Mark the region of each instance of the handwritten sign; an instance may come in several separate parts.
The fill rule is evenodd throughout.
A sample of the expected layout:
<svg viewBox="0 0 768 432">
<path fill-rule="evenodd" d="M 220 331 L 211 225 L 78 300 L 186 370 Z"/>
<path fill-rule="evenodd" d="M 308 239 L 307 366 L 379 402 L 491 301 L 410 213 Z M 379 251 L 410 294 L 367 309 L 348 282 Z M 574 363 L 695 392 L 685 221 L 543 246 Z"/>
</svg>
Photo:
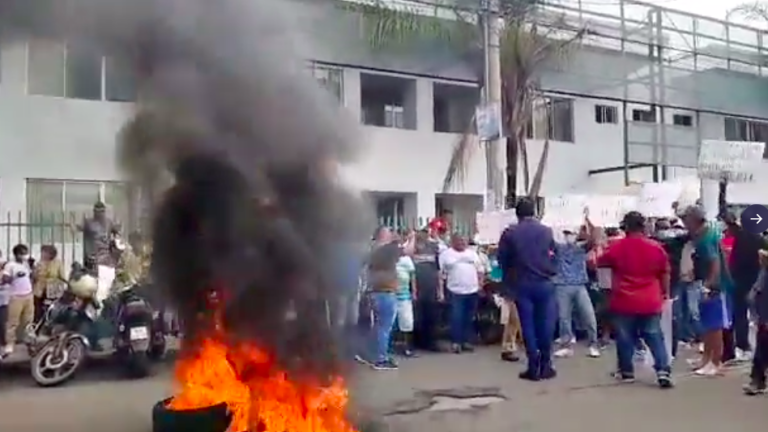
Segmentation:
<svg viewBox="0 0 768 432">
<path fill-rule="evenodd" d="M 620 195 L 598 195 L 594 196 L 588 196 L 587 201 L 588 215 L 591 222 L 594 226 L 609 227 L 618 227 L 621 221 L 626 213 L 637 209 L 638 198 L 634 196 Z"/>
<path fill-rule="evenodd" d="M 585 210 L 587 206 L 587 195 L 567 194 L 550 197 L 545 197 L 545 202 L 544 206 L 545 212 L 542 219 L 543 223 L 554 228 L 568 228 L 572 229 L 580 227 L 584 222 L 585 214 Z"/>
<path fill-rule="evenodd" d="M 514 210 L 506 210 L 502 211 L 498 211 L 480 212 L 476 214 L 476 227 L 477 233 L 475 239 L 480 244 L 496 244 L 502 233 L 508 226 L 516 223 L 517 219 Z"/>
<path fill-rule="evenodd" d="M 704 140 L 701 145 L 699 155 L 697 171 L 700 178 L 716 180 L 725 180 L 736 183 L 745 183 L 754 181 L 754 173 L 760 168 L 765 147 L 765 143 L 757 142 L 748 142 Z"/>
<path fill-rule="evenodd" d="M 674 215 L 673 204 L 678 201 L 683 189 L 683 185 L 679 183 L 666 182 L 660 183 L 646 183 L 642 184 L 639 190 L 637 204 L 637 210 L 647 217 L 670 217 Z"/>
</svg>

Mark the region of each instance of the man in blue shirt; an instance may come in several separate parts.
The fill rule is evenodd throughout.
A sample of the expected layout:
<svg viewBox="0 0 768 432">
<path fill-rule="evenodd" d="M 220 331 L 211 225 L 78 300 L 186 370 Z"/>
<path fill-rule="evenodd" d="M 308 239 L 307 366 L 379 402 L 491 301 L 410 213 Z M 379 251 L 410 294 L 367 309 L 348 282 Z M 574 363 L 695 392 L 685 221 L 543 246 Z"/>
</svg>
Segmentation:
<svg viewBox="0 0 768 432">
<path fill-rule="evenodd" d="M 520 378 L 533 381 L 554 378 L 557 374 L 552 365 L 552 350 L 555 326 L 557 319 L 557 308 L 554 285 L 551 280 L 556 273 L 554 258 L 555 247 L 552 230 L 535 219 L 535 204 L 529 199 L 523 198 L 516 205 L 517 224 L 506 229 L 499 240 L 498 258 L 503 274 L 502 294 L 507 298 L 514 298 L 518 310 L 528 361 L 527 369 L 520 374 Z"/>
<path fill-rule="evenodd" d="M 589 280 L 586 267 L 587 255 L 587 242 L 578 240 L 576 233 L 566 230 L 563 234 L 566 242 L 556 244 L 557 268 L 557 274 L 555 281 L 559 321 L 559 336 L 561 347 L 555 353 L 555 357 L 571 357 L 574 352 L 575 339 L 573 329 L 573 316 L 574 310 L 578 315 L 579 322 L 586 327 L 589 345 L 588 356 L 593 357 L 600 357 L 600 351 L 598 346 L 597 323 L 594 308 L 587 287 Z"/>
</svg>

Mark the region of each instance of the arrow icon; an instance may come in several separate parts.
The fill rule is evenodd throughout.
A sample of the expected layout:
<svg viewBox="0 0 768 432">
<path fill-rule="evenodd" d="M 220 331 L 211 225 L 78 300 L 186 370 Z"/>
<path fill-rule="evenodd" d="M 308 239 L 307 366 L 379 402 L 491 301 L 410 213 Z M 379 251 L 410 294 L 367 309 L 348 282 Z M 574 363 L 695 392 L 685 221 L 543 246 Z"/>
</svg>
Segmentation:
<svg viewBox="0 0 768 432">
<path fill-rule="evenodd" d="M 755 221 L 759 224 L 762 220 L 762 217 L 758 214 L 757 216 L 750 219 L 750 220 Z"/>
</svg>

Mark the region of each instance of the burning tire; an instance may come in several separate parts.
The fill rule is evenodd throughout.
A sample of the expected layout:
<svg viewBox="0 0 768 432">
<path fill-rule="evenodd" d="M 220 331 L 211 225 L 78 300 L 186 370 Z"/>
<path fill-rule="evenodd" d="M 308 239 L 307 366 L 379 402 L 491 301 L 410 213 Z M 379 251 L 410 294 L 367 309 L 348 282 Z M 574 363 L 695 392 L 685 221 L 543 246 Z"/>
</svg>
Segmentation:
<svg viewBox="0 0 768 432">
<path fill-rule="evenodd" d="M 154 405 L 152 414 L 153 432 L 187 432 L 191 431 L 200 432 L 226 432 L 230 425 L 232 417 L 226 404 L 224 403 L 205 408 L 186 410 L 173 410 L 167 407 L 171 399 L 169 398 L 160 401 Z"/>
</svg>

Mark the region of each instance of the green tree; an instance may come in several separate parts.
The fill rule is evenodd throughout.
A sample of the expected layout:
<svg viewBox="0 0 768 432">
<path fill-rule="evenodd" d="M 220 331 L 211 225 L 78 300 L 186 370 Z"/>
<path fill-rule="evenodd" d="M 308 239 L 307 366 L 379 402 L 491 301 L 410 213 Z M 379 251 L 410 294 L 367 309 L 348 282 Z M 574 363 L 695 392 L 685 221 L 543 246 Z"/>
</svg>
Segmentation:
<svg viewBox="0 0 768 432">
<path fill-rule="evenodd" d="M 502 86 L 502 115 L 506 138 L 505 144 L 507 205 L 515 203 L 518 186 L 518 170 L 522 169 L 523 188 L 528 196 L 539 196 L 550 147 L 549 139 L 545 139 L 542 153 L 532 176 L 526 138 L 535 109 L 544 109 L 544 126 L 551 130 L 551 120 L 542 97 L 538 76 L 542 65 L 562 62 L 584 34 L 583 28 L 570 25 L 563 15 L 545 9 L 538 0 L 499 0 L 495 10 L 502 21 L 500 38 Z M 382 0 L 375 0 L 365 5 L 346 5 L 362 14 L 364 31 L 372 50 L 396 50 L 431 41 L 450 46 L 454 53 L 476 65 L 478 82 L 483 83 L 483 34 L 480 18 L 484 0 L 466 0 L 450 3 L 445 0 L 425 1 L 420 8 L 386 6 Z M 466 131 L 456 143 L 443 181 L 443 191 L 448 192 L 462 181 L 469 161 L 478 145 L 474 136 L 475 117 L 467 120 Z"/>
</svg>

